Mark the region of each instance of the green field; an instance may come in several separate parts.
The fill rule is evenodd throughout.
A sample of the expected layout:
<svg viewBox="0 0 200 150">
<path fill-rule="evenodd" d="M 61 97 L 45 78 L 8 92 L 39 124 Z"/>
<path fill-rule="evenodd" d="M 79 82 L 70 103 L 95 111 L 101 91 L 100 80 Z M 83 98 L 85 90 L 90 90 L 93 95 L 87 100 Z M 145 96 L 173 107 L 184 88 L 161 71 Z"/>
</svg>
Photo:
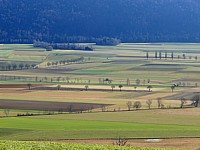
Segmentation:
<svg viewBox="0 0 200 150">
<path fill-rule="evenodd" d="M 53 140 L 76 139 L 87 139 L 110 138 L 115 138 L 119 136 L 125 136 L 129 138 L 162 138 L 185 137 L 200 137 L 200 128 L 196 121 L 195 125 L 195 119 L 193 119 L 193 123 L 188 123 L 182 124 L 174 119 L 173 124 L 169 124 L 173 121 L 171 119 L 168 125 L 167 121 L 161 120 L 161 114 L 159 117 L 157 114 L 156 118 L 160 117 L 159 121 L 155 122 L 149 118 L 148 124 L 147 122 L 141 123 L 137 123 L 143 121 L 137 120 L 124 120 L 119 117 L 114 117 L 114 119 L 111 119 L 111 115 L 119 115 L 129 116 L 136 119 L 137 115 L 133 115 L 126 113 L 109 114 L 103 113 L 105 114 L 86 114 L 80 115 L 82 119 L 78 118 L 79 115 L 70 115 L 53 116 L 49 118 L 41 119 L 44 117 L 32 118 L 5 118 L 0 120 L 1 132 L 1 139 L 24 140 Z M 100 118 L 104 115 L 104 119 Z M 9 130 L 9 134 L 5 133 Z M 98 117 L 100 119 L 94 119 Z M 180 120 L 184 118 L 178 119 Z M 145 115 L 145 113 L 142 114 Z"/>
</svg>

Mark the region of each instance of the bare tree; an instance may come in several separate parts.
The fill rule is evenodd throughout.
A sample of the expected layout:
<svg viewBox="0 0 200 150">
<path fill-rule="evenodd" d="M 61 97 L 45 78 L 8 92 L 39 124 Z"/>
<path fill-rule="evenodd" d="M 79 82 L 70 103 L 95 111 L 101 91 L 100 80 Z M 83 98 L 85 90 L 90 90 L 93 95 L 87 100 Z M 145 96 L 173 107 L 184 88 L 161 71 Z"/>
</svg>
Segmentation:
<svg viewBox="0 0 200 150">
<path fill-rule="evenodd" d="M 134 108 L 138 109 L 142 107 L 142 105 L 140 101 L 136 101 L 133 106 L 133 108 Z"/>
<path fill-rule="evenodd" d="M 181 107 L 182 109 L 185 103 L 186 105 L 186 100 L 183 96 L 181 99 L 180 109 Z"/>
<path fill-rule="evenodd" d="M 140 85 L 140 81 L 141 83 L 140 79 L 137 79 L 136 82 L 137 85 Z"/>
<path fill-rule="evenodd" d="M 4 109 L 4 113 L 6 116 L 7 118 L 10 112 L 10 110 L 8 109 Z"/>
<path fill-rule="evenodd" d="M 132 102 L 130 101 L 129 101 L 125 104 L 127 104 L 128 110 L 129 111 L 130 111 L 132 106 Z"/>
<path fill-rule="evenodd" d="M 68 108 L 68 110 L 71 114 L 72 110 L 73 105 L 71 103 Z"/>
<path fill-rule="evenodd" d="M 128 85 L 132 84 L 130 83 L 130 79 L 128 77 L 126 81 L 127 85 Z"/>
<path fill-rule="evenodd" d="M 163 104 L 161 104 L 161 109 L 164 109 L 165 107 L 165 105 Z"/>
<path fill-rule="evenodd" d="M 113 90 L 114 92 L 115 85 L 111 85 L 112 92 Z"/>
<path fill-rule="evenodd" d="M 149 99 L 146 101 L 146 105 L 147 104 L 149 109 L 151 109 L 152 102 L 153 101 Z"/>
<path fill-rule="evenodd" d="M 158 108 L 161 108 L 162 103 L 161 100 L 162 100 L 159 96 L 157 99 Z"/>
<path fill-rule="evenodd" d="M 102 112 L 105 112 L 106 110 L 106 106 L 104 105 L 101 106 Z"/>
<path fill-rule="evenodd" d="M 199 105 L 200 99 L 200 95 L 197 95 L 193 96 L 192 100 L 195 107 L 198 107 Z"/>
<path fill-rule="evenodd" d="M 27 84 L 29 91 L 31 88 L 32 84 L 30 83 Z"/>
<path fill-rule="evenodd" d="M 128 141 L 128 139 L 127 138 L 123 138 L 119 137 L 120 138 L 116 139 L 117 140 L 113 142 L 113 145 L 120 146 L 126 146 L 126 145 Z"/>
<path fill-rule="evenodd" d="M 61 89 L 61 85 L 57 85 L 57 89 L 60 90 Z"/>
</svg>

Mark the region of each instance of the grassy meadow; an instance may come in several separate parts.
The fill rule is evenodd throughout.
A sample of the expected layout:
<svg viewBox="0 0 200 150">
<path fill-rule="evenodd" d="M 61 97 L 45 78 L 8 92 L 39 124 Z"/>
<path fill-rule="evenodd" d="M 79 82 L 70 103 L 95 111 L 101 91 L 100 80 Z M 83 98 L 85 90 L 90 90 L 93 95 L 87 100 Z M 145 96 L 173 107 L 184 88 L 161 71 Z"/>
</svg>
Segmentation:
<svg viewBox="0 0 200 150">
<path fill-rule="evenodd" d="M 110 139 L 114 139 L 118 137 L 123 137 L 135 139 L 162 138 L 200 138 L 200 108 L 188 108 L 180 109 L 181 97 L 186 99 L 185 105 L 190 106 L 192 97 L 200 92 L 199 88 L 200 84 L 199 74 L 200 72 L 200 44 L 159 43 L 151 44 L 137 44 L 127 43 L 116 46 L 94 46 L 93 52 L 66 50 L 56 50 L 48 52 L 43 49 L 33 48 L 32 45 L 0 45 L 0 100 L 19 100 L 27 102 L 32 101 L 88 103 L 93 104 L 105 104 L 110 105 L 104 108 L 99 108 L 88 111 L 72 113 L 66 112 L 59 113 L 55 112 L 54 115 L 44 115 L 43 111 L 35 110 L 21 110 L 2 108 L 0 102 L 0 140 L 20 140 L 25 141 L 34 140 L 59 140 Z M 131 105 L 129 112 L 127 104 L 130 101 L 133 105 L 136 101 L 140 101 L 142 106 L 138 110 Z M 23 114 L 38 114 L 35 116 L 29 116 L 17 117 L 18 113 Z M 162 52 L 162 58 L 155 58 L 155 52 Z M 148 109 L 147 100 L 152 100 L 151 109 Z M 172 93 L 171 86 L 175 84 L 179 84 Z M 160 99 L 163 109 L 158 108 L 158 99 Z M 30 91 L 27 85 L 30 83 L 38 87 L 32 87 Z M 146 86 L 152 86 L 150 93 Z M 72 62 L 75 60 L 83 57 L 83 60 Z M 123 86 L 120 92 L 119 84 Z M 19 84 L 26 85 L 19 88 Z M 23 64 L 21 69 L 18 64 Z M 13 69 L 13 63 L 17 66 Z M 148 51 L 149 58 L 146 57 Z M 59 84 L 61 89 L 57 89 Z M 84 86 L 88 86 L 87 91 Z M 27 63 L 30 67 L 26 68 Z M 173 60 L 171 57 L 173 51 Z M 105 80 L 109 79 L 110 83 Z M 112 91 L 111 85 L 114 86 Z"/>
</svg>

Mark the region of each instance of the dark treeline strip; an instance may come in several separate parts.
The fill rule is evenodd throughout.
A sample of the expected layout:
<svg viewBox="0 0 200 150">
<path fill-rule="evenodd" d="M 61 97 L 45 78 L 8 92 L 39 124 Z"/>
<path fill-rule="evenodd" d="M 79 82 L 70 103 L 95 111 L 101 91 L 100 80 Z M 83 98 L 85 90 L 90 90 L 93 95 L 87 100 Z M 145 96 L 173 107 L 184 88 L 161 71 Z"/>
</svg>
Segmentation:
<svg viewBox="0 0 200 150">
<path fill-rule="evenodd" d="M 93 49 L 92 44 L 78 44 L 81 43 L 94 43 L 98 45 L 109 46 L 114 46 L 119 44 L 122 42 L 118 39 L 114 38 L 103 37 L 105 38 L 91 38 L 87 40 L 86 39 L 88 38 L 81 37 L 83 38 L 77 37 L 70 37 L 73 39 L 68 39 L 64 42 L 66 43 L 58 43 L 37 41 L 34 40 L 33 46 L 36 47 L 44 48 L 48 51 L 50 51 L 54 49 L 69 50 L 78 50 L 89 51 L 93 51 Z M 67 40 L 67 44 L 66 42 Z"/>
<path fill-rule="evenodd" d="M 52 51 L 53 49 L 57 50 L 55 49 L 66 50 L 78 50 L 89 51 L 93 51 L 93 49 L 91 45 L 84 45 L 72 43 L 50 43 L 46 42 L 34 41 L 34 42 L 33 46 L 36 47 L 44 48 L 48 51 Z"/>
</svg>

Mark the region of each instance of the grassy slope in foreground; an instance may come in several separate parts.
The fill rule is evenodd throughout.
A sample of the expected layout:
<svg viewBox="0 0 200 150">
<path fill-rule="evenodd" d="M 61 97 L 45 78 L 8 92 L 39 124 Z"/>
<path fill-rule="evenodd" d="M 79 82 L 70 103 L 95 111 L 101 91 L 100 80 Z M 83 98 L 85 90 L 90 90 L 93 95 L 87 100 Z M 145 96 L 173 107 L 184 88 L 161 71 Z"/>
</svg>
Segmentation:
<svg viewBox="0 0 200 150">
<path fill-rule="evenodd" d="M 22 118 L 5 118 L 0 120 L 0 128 L 1 126 L 0 135 L 0 139 L 5 140 L 47 140 L 70 139 L 80 139 L 103 138 L 115 138 L 119 136 L 125 136 L 128 138 L 161 138 L 182 137 L 200 137 L 200 126 L 191 126 L 169 125 L 146 124 L 136 123 L 113 122 L 103 121 L 89 121 L 71 120 L 49 119 L 44 119 Z"/>
<path fill-rule="evenodd" d="M 0 141 L 0 150 L 4 150 L 2 149 L 9 150 L 31 150 L 29 149 L 36 150 L 49 150 L 47 149 L 56 150 L 163 150 L 165 149 L 161 149 L 145 148 L 139 148 L 121 147 L 110 146 L 94 145 L 90 145 L 72 144 L 66 144 L 58 143 L 40 142 L 24 142 L 6 141 Z"/>
</svg>

